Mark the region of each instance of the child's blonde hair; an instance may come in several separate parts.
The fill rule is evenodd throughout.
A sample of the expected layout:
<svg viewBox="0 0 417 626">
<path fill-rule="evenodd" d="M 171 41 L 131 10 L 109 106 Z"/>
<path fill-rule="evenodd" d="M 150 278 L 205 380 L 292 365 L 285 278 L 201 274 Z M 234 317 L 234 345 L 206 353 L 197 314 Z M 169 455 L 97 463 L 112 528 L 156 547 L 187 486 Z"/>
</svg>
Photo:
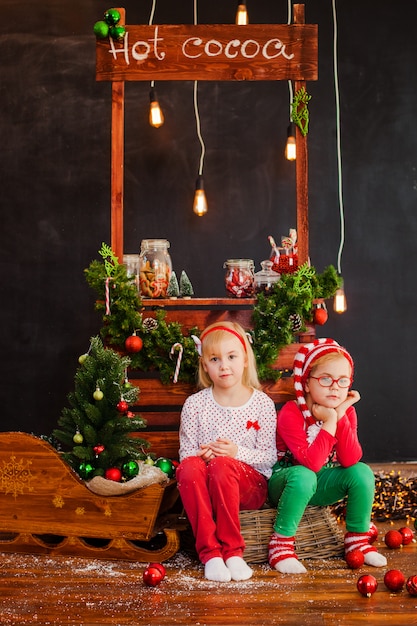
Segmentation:
<svg viewBox="0 0 417 626">
<path fill-rule="evenodd" d="M 246 386 L 251 388 L 260 389 L 261 387 L 258 376 L 255 357 L 254 353 L 245 331 L 240 324 L 233 322 L 223 321 L 209 325 L 201 334 L 201 356 L 199 361 L 198 382 L 200 388 L 205 388 L 213 385 L 212 380 L 204 369 L 202 361 L 206 355 L 214 353 L 221 342 L 232 334 L 239 339 L 246 354 L 247 360 L 247 367 L 245 367 L 242 378 L 242 383 Z"/>
</svg>

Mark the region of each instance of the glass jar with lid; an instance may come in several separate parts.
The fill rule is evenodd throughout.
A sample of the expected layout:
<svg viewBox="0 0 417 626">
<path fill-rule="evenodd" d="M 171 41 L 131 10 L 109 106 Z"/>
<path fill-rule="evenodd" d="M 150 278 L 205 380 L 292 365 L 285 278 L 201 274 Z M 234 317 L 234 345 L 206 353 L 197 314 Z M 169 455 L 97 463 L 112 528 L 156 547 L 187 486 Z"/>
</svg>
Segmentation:
<svg viewBox="0 0 417 626">
<path fill-rule="evenodd" d="M 269 260 L 265 260 L 261 262 L 261 271 L 257 272 L 254 277 L 255 283 L 255 293 L 263 293 L 267 294 L 271 293 L 273 287 L 279 280 L 281 275 L 272 269 L 273 262 Z"/>
<path fill-rule="evenodd" d="M 234 297 L 241 298 L 252 297 L 254 293 L 254 263 L 252 259 L 229 259 L 224 262 L 224 267 L 226 271 L 225 276 L 225 287 L 228 294 Z"/>
<path fill-rule="evenodd" d="M 139 267 L 140 277 L 139 284 L 141 297 L 160 298 L 166 297 L 167 289 L 171 275 L 172 269 L 172 265 L 171 258 L 168 251 L 171 244 L 165 239 L 144 239 L 141 243 L 141 249 L 139 257 Z"/>
</svg>

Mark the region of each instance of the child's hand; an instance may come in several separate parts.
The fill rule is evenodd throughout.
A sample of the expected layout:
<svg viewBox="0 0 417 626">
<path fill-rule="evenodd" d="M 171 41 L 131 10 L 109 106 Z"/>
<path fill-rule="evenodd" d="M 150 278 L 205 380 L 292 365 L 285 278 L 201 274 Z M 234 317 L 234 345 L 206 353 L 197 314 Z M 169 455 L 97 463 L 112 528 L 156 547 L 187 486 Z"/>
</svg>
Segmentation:
<svg viewBox="0 0 417 626">
<path fill-rule="evenodd" d="M 358 391 L 354 390 L 349 390 L 346 400 L 341 403 L 336 409 L 337 415 L 338 420 L 344 416 L 348 407 L 351 406 L 360 400 L 360 395 Z"/>
<path fill-rule="evenodd" d="M 215 457 L 216 456 L 227 456 L 232 458 L 236 457 L 238 450 L 238 446 L 230 440 L 226 439 L 219 439 L 209 445 Z"/>
<path fill-rule="evenodd" d="M 215 455 L 211 449 L 210 445 L 202 444 L 201 446 L 200 444 L 200 449 L 197 453 L 197 456 L 201 457 L 205 462 L 208 462 L 212 457 L 213 459 Z"/>
<path fill-rule="evenodd" d="M 336 422 L 337 418 L 337 414 L 336 409 L 332 408 L 325 407 L 316 403 L 312 404 L 312 414 L 316 420 L 321 421 L 325 423 L 333 421 Z"/>
</svg>

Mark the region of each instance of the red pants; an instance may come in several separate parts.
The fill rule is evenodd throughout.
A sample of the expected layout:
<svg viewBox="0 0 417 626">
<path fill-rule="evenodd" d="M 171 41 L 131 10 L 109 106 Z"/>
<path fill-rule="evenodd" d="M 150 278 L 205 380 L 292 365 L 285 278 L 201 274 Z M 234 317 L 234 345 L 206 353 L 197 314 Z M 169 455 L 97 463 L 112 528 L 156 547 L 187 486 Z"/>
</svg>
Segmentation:
<svg viewBox="0 0 417 626">
<path fill-rule="evenodd" d="M 181 462 L 176 473 L 180 495 L 196 541 L 196 548 L 200 561 L 204 564 L 213 557 L 220 557 L 226 560 L 233 556 L 242 556 L 245 546 L 240 530 L 239 510 L 259 509 L 267 499 L 267 481 L 264 476 L 247 464 L 229 457 L 217 457 L 207 463 L 199 457 L 187 457 Z"/>
</svg>

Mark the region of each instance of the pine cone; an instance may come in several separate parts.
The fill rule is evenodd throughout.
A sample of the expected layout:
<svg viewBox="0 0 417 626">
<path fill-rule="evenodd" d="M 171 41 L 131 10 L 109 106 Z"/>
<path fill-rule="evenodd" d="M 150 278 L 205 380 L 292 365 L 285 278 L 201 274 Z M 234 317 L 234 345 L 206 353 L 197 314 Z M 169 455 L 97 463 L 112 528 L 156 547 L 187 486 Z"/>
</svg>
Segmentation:
<svg viewBox="0 0 417 626">
<path fill-rule="evenodd" d="M 146 330 L 150 332 L 150 331 L 155 330 L 158 326 L 158 322 L 154 318 L 148 317 L 143 320 L 143 325 Z"/>
<path fill-rule="evenodd" d="M 291 329 L 294 333 L 299 331 L 302 327 L 302 320 L 299 314 L 295 313 L 296 314 L 292 314 L 289 316 L 289 320 L 291 324 Z"/>
</svg>

